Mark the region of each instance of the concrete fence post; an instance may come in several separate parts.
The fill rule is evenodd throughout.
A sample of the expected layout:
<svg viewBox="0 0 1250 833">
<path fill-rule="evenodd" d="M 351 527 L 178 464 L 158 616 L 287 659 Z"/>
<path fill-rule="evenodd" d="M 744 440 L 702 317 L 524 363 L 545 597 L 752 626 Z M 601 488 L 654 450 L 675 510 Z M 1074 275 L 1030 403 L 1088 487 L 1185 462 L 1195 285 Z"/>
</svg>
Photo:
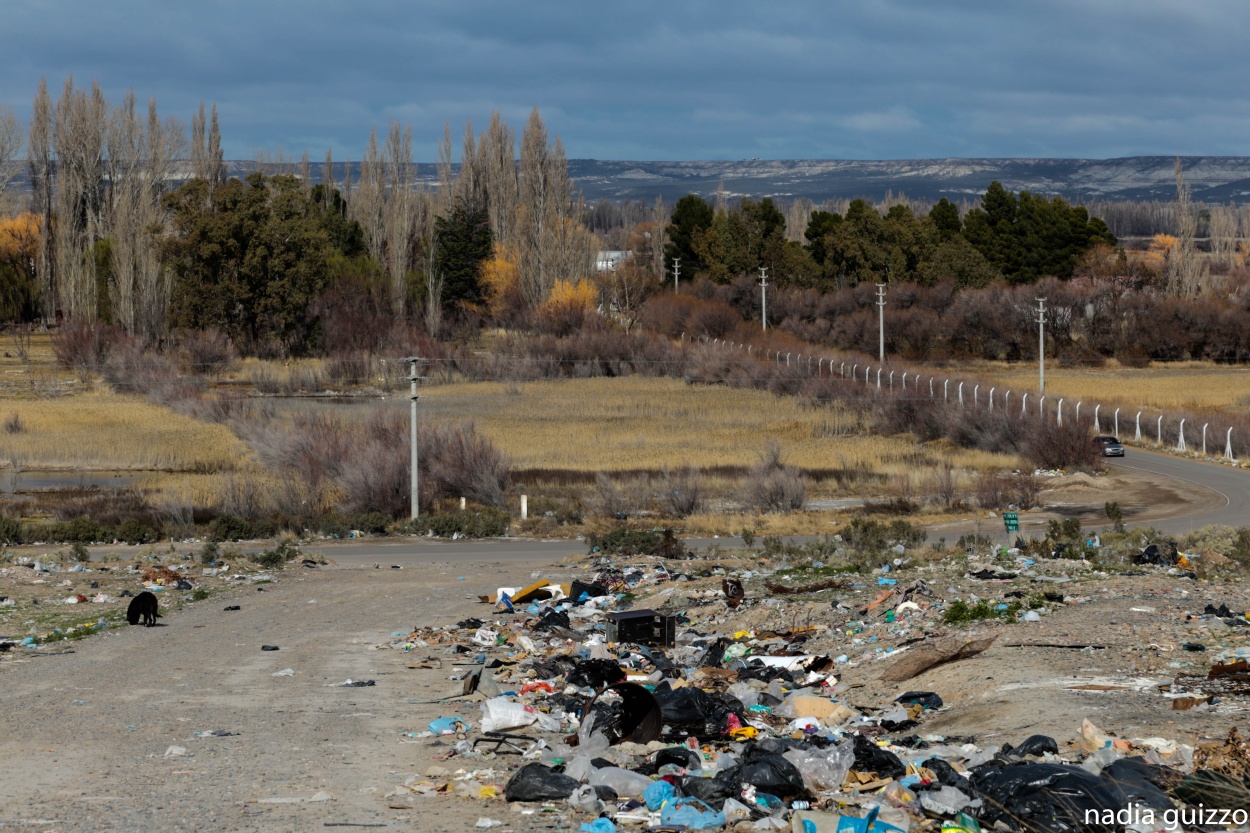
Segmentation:
<svg viewBox="0 0 1250 833">
<path fill-rule="evenodd" d="M 1057 410 L 1057 425 L 1062 428 L 1063 422 L 1063 410 L 1064 398 L 1060 398 L 1058 401 Z"/>
<path fill-rule="evenodd" d="M 1177 452 L 1183 452 L 1187 451 L 1187 448 L 1184 435 L 1184 428 L 1186 420 L 1182 419 L 1180 423 L 1178 434 L 1178 442 L 1176 448 Z"/>
<path fill-rule="evenodd" d="M 1231 442 L 1231 435 L 1232 429 L 1231 427 L 1227 429 L 1224 457 L 1229 460 L 1234 460 Z"/>
<path fill-rule="evenodd" d="M 1135 426 L 1135 431 L 1134 442 L 1141 443 L 1141 425 L 1140 423 L 1141 411 L 1136 413 Z"/>
<path fill-rule="evenodd" d="M 523 494 L 520 497 L 520 512 L 522 521 L 528 519 L 528 499 L 527 495 Z"/>
<path fill-rule="evenodd" d="M 994 394 L 995 388 L 991 387 L 988 397 L 988 410 L 991 411 L 993 410 L 994 402 Z"/>
</svg>

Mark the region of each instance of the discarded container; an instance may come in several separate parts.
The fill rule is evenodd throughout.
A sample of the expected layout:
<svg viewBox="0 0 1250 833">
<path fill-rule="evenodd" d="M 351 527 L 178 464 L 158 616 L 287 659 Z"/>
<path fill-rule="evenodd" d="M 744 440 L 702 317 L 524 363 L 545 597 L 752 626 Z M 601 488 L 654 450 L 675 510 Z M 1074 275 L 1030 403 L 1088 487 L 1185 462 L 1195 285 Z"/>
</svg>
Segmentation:
<svg viewBox="0 0 1250 833">
<path fill-rule="evenodd" d="M 677 616 L 660 614 L 650 609 L 635 610 L 611 613 L 606 616 L 606 635 L 608 643 L 629 642 L 648 645 L 671 646 L 675 643 L 676 624 Z"/>
</svg>

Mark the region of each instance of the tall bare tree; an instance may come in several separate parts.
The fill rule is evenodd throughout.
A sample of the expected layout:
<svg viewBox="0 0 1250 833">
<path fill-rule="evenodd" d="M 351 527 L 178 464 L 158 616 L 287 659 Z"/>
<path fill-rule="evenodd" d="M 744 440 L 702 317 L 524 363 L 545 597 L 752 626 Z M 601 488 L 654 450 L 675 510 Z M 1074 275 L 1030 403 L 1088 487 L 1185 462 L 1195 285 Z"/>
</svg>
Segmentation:
<svg viewBox="0 0 1250 833">
<path fill-rule="evenodd" d="M 377 262 L 382 263 L 385 239 L 383 229 L 384 171 L 375 127 L 371 132 L 360 166 L 359 180 L 354 190 L 350 192 L 350 203 L 351 215 L 359 224 L 364 234 L 370 256 Z M 350 184 L 350 165 L 346 181 Z"/>
<path fill-rule="evenodd" d="M 160 225 L 165 217 L 160 198 L 173 179 L 178 161 L 186 155 L 186 136 L 182 125 L 173 118 L 162 121 L 158 114 L 155 100 L 149 101 L 146 121 L 137 114 L 134 94 L 131 90 L 111 116 L 108 137 L 109 186 L 105 226 L 111 241 L 111 281 L 109 298 L 115 320 L 130 333 L 148 342 L 157 339 L 163 331 L 170 290 L 170 279 L 159 258 L 159 243 L 151 231 Z"/>
<path fill-rule="evenodd" d="M 1209 232 L 1212 252 L 1216 261 L 1231 269 L 1235 264 L 1239 233 L 1239 212 L 1237 206 L 1231 203 L 1227 205 L 1217 205 L 1210 210 Z"/>
<path fill-rule="evenodd" d="M 55 237 L 55 253 L 60 306 L 68 317 L 93 316 L 97 313 L 97 294 L 95 258 L 91 256 L 95 241 L 101 237 L 101 212 L 105 182 L 104 153 L 108 106 L 98 82 L 93 84 L 90 92 L 75 89 L 70 75 L 56 106 L 54 140 L 58 182 L 54 197 L 57 226 Z"/>
<path fill-rule="evenodd" d="M 1177 192 L 1176 213 L 1177 244 L 1168 257 L 1166 268 L 1168 287 L 1171 293 L 1180 297 L 1196 297 L 1207 285 L 1208 265 L 1197 258 L 1195 241 L 1198 224 L 1198 214 L 1192 203 L 1189 186 L 1184 181 L 1182 160 L 1177 156 L 1174 165 Z"/>
<path fill-rule="evenodd" d="M 0 197 L 2 197 L 18 170 L 18 164 L 16 160 L 23 144 L 22 127 L 12 109 L 4 105 L 0 105 Z"/>
<path fill-rule="evenodd" d="M 407 277 L 414 267 L 414 241 L 417 217 L 417 198 L 412 189 L 415 167 L 412 162 L 412 127 L 403 127 L 398 123 L 392 123 L 389 128 L 384 157 L 387 173 L 387 187 L 383 221 L 386 255 L 385 265 L 391 282 L 392 305 L 397 315 L 403 313 L 407 296 Z"/>
<path fill-rule="evenodd" d="M 41 78 L 33 104 L 28 143 L 28 163 L 34 194 L 34 210 L 42 216 L 42 225 L 37 269 L 40 299 L 40 310 L 45 325 L 55 318 L 57 308 L 56 303 L 59 294 L 56 277 L 53 238 L 56 231 L 51 222 L 53 207 L 52 126 L 52 106 L 45 78 Z"/>
<path fill-rule="evenodd" d="M 516 219 L 519 199 L 519 184 L 514 133 L 504 122 L 499 112 L 493 112 L 486 132 L 481 135 L 477 150 L 478 166 L 487 198 L 487 209 L 494 241 L 505 246 L 515 247 L 519 244 Z"/>
<path fill-rule="evenodd" d="M 327 148 L 322 170 L 321 183 L 323 187 L 322 192 L 322 202 L 323 208 L 329 208 L 332 204 L 332 195 L 335 188 L 335 179 L 333 171 L 333 162 L 331 149 Z"/>
</svg>

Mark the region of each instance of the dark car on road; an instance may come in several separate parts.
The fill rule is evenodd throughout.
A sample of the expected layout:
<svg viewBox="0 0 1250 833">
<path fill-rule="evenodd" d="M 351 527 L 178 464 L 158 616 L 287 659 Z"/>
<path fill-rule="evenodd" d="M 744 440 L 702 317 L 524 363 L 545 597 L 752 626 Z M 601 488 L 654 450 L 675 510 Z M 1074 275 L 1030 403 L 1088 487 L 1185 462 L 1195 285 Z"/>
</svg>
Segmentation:
<svg viewBox="0 0 1250 833">
<path fill-rule="evenodd" d="M 1125 449 L 1116 436 L 1108 435 L 1100 435 L 1093 438 L 1094 443 L 1101 449 L 1103 456 L 1110 457 L 1123 457 L 1125 454 Z"/>
</svg>

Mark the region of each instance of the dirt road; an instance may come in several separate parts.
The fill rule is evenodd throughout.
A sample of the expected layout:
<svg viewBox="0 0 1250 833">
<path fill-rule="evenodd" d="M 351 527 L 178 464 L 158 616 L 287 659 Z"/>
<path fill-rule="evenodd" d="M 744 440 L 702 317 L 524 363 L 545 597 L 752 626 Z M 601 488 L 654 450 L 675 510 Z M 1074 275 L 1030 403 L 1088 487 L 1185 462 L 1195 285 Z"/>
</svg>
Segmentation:
<svg viewBox="0 0 1250 833">
<path fill-rule="evenodd" d="M 499 580 L 492 564 L 463 562 L 403 570 L 356 568 L 318 571 L 289 569 L 261 592 L 249 586 L 191 605 L 162 619 L 159 628 L 123 627 L 68 645 L 74 653 L 17 659 L 11 653 L 0 666 L 0 828 L 64 831 L 228 830 L 305 831 L 331 823 L 398 824 L 402 829 L 462 830 L 472 826 L 479 807 L 466 806 L 461 814 L 422 816 L 422 810 L 389 810 L 385 794 L 412 774 L 423 771 L 439 749 L 403 741 L 400 733 L 422 731 L 431 718 L 457 710 L 409 703 L 437 698 L 451 688 L 446 672 L 407 671 L 402 652 L 372 649 L 419 625 L 446 624 L 481 611 L 474 594 L 493 591 Z M 510 573 L 528 575 L 550 559 L 511 564 Z M 336 687 L 347 679 L 377 681 L 371 688 Z M 458 708 L 477 722 L 476 702 Z M 196 737 L 213 729 L 235 733 L 226 737 Z M 190 755 L 166 755 L 171 746 L 183 747 Z M 290 667 L 294 677 L 272 676 Z M 240 612 L 222 611 L 238 603 Z"/>
</svg>

